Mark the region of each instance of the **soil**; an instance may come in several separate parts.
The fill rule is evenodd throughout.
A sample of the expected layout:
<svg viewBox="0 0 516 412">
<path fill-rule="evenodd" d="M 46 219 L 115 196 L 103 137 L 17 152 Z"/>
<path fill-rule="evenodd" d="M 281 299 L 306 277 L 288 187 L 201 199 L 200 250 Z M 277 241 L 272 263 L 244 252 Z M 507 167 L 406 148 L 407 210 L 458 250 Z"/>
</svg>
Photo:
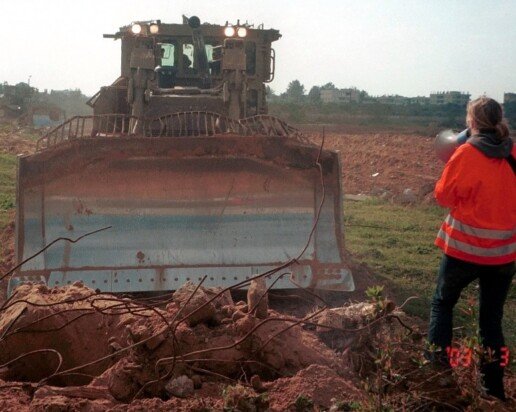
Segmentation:
<svg viewBox="0 0 516 412">
<path fill-rule="evenodd" d="M 338 402 L 343 403 L 356 401 L 358 402 L 364 399 L 364 394 L 354 385 L 350 383 L 350 381 L 343 378 L 333 369 L 321 365 L 313 364 L 290 378 L 284 378 L 276 380 L 271 386 L 269 390 L 269 399 L 272 405 L 271 410 L 279 412 L 296 409 L 296 404 L 299 405 L 302 398 L 308 399 L 320 407 L 327 409 Z"/>
<path fill-rule="evenodd" d="M 399 196 L 404 190 L 410 189 L 422 199 L 432 191 L 436 181 L 445 165 L 436 157 L 433 147 L 434 138 L 417 135 L 381 133 L 356 134 L 336 133 L 326 133 L 324 147 L 330 149 L 340 151 L 342 166 L 343 192 L 347 194 L 367 194 L 377 196 Z M 321 144 L 322 134 L 311 134 L 310 139 L 317 144 Z"/>
<path fill-rule="evenodd" d="M 6 153 L 14 155 L 23 155 L 30 154 L 34 152 L 36 148 L 36 141 L 23 136 L 24 132 L 24 129 L 14 126 L 10 127 L 5 127 L 0 130 L 0 153 Z"/>
</svg>

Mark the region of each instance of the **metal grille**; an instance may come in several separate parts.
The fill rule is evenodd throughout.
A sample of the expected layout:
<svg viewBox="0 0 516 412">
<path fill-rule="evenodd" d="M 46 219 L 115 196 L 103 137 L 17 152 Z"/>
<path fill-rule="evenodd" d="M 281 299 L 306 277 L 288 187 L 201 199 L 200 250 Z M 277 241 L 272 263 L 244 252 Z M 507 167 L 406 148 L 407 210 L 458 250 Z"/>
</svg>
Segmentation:
<svg viewBox="0 0 516 412">
<path fill-rule="evenodd" d="M 230 134 L 249 136 L 287 137 L 302 141 L 307 142 L 300 132 L 285 122 L 273 116 L 265 115 L 254 116 L 237 120 L 214 112 L 197 111 L 174 113 L 153 119 L 141 118 L 120 114 L 110 114 L 91 116 L 75 116 L 49 131 L 48 133 L 37 141 L 37 151 L 41 151 L 71 140 L 91 138 L 102 138 L 135 136 L 156 137 L 188 137 L 211 136 Z M 137 124 L 141 132 L 137 133 L 132 132 Z"/>
</svg>

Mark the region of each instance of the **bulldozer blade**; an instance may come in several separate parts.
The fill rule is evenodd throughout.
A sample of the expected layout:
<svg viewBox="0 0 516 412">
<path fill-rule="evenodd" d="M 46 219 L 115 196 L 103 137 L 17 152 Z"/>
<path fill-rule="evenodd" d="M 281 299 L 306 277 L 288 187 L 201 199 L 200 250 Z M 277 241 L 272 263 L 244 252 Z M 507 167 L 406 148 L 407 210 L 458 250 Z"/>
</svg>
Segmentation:
<svg viewBox="0 0 516 412">
<path fill-rule="evenodd" d="M 51 287 L 82 281 L 87 286 L 106 292 L 135 292 L 176 290 L 186 281 L 198 282 L 207 275 L 204 286 L 229 286 L 283 265 L 288 268 L 268 276 L 268 284 L 280 276 L 275 288 L 305 287 L 338 290 L 354 290 L 353 278 L 344 260 L 340 168 L 338 153 L 324 150 L 319 154 L 319 147 L 282 137 L 246 136 L 218 136 L 178 138 L 132 137 L 78 139 L 19 159 L 17 195 L 17 229 L 16 244 L 17 262 L 22 262 L 58 238 L 75 239 L 87 233 L 108 226 L 112 227 L 74 243 L 66 240 L 59 241 L 21 266 L 10 281 L 9 292 L 22 282 L 42 282 Z"/>
</svg>

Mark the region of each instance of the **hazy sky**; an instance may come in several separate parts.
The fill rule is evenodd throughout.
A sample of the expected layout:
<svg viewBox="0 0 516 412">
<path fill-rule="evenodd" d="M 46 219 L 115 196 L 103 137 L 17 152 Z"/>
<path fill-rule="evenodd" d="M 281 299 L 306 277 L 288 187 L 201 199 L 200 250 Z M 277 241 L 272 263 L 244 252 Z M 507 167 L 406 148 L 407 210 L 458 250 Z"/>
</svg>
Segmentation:
<svg viewBox="0 0 516 412">
<path fill-rule="evenodd" d="M 110 84 L 119 74 L 120 42 L 102 38 L 102 33 L 115 33 L 119 27 L 136 20 L 160 19 L 167 23 L 179 23 L 182 14 L 199 16 L 202 21 L 221 24 L 228 20 L 234 23 L 238 19 L 280 30 L 283 36 L 274 46 L 277 54 L 276 78 L 271 86 L 277 92 L 283 92 L 290 80 L 299 79 L 307 89 L 331 81 L 341 88 L 355 86 L 373 95 L 398 94 L 407 96 L 426 95 L 433 91 L 450 90 L 468 91 L 475 97 L 484 93 L 500 100 L 506 91 L 516 92 L 516 0 L 321 0 L 317 1 L 293 0 L 187 0 L 154 0 L 150 1 L 124 0 L 0 0 L 0 81 L 15 83 L 31 78 L 31 84 L 41 89 L 79 88 L 91 96 L 100 86 Z"/>
</svg>

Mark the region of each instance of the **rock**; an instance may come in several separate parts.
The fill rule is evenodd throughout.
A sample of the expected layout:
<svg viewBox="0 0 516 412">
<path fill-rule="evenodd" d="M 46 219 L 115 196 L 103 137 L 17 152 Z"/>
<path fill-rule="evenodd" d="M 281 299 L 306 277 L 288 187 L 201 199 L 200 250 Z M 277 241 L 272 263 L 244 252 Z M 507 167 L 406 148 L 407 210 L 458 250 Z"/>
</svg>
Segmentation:
<svg viewBox="0 0 516 412">
<path fill-rule="evenodd" d="M 192 395 L 194 391 L 194 381 L 185 375 L 183 375 L 172 379 L 165 385 L 165 389 L 169 395 L 181 398 L 184 398 Z"/>
<path fill-rule="evenodd" d="M 362 326 L 374 319 L 377 315 L 377 309 L 375 304 L 367 302 L 360 302 L 358 303 L 341 307 L 327 309 L 310 320 L 317 324 L 338 328 L 354 328 Z M 317 326 L 316 330 L 318 333 L 323 332 L 327 332 L 331 330 L 322 326 Z"/>
<path fill-rule="evenodd" d="M 235 307 L 231 305 L 224 305 L 220 310 L 221 314 L 225 317 L 227 318 L 231 318 L 235 310 Z"/>
<path fill-rule="evenodd" d="M 364 201 L 371 200 L 375 197 L 368 195 L 367 195 L 360 193 L 360 194 L 353 195 L 355 194 L 346 194 L 344 195 L 344 199 L 348 200 L 357 201 Z"/>
<path fill-rule="evenodd" d="M 202 386 L 202 379 L 200 375 L 193 375 L 191 379 L 192 379 L 194 387 L 194 389 L 200 389 Z"/>
<path fill-rule="evenodd" d="M 422 200 L 427 195 L 434 192 L 435 183 L 426 183 L 422 185 L 419 190 L 419 196 Z"/>
<path fill-rule="evenodd" d="M 380 187 L 375 186 L 370 190 L 369 194 L 373 196 L 383 197 L 383 196 L 387 191 L 387 189 Z"/>
<path fill-rule="evenodd" d="M 217 310 L 213 301 L 209 303 L 210 298 L 203 287 L 200 288 L 193 294 L 196 287 L 193 283 L 187 282 L 173 294 L 173 300 L 182 307 L 186 305 L 182 311 L 182 315 L 186 315 L 193 313 L 185 322 L 190 326 L 194 326 L 201 323 L 217 322 Z"/>
<path fill-rule="evenodd" d="M 251 315 L 245 315 L 244 317 L 235 322 L 235 329 L 238 333 L 240 335 L 245 335 L 249 333 L 255 327 L 255 323 L 256 319 Z"/>
<path fill-rule="evenodd" d="M 138 390 L 138 384 L 133 379 L 130 368 L 131 366 L 127 360 L 124 359 L 113 366 L 110 370 L 106 371 L 107 384 L 110 394 L 117 400 L 125 402 L 130 400 Z"/>
<path fill-rule="evenodd" d="M 411 204 L 416 202 L 417 198 L 417 197 L 413 189 L 409 188 L 405 188 L 400 196 L 400 202 L 404 204 Z"/>
<path fill-rule="evenodd" d="M 252 280 L 249 288 L 247 294 L 247 302 L 250 313 L 259 319 L 263 319 L 267 318 L 268 314 L 268 296 L 266 282 L 264 277 Z"/>
<path fill-rule="evenodd" d="M 203 288 L 203 290 L 211 299 L 216 295 L 220 295 L 215 299 L 214 299 L 213 303 L 218 310 L 225 306 L 230 307 L 234 307 L 234 302 L 232 298 L 231 294 L 229 290 L 223 291 L 223 287 L 214 287 L 210 288 Z"/>
<path fill-rule="evenodd" d="M 246 315 L 247 314 L 239 310 L 238 310 L 236 311 L 235 311 L 232 317 L 232 321 L 235 322 L 239 320 L 240 319 L 244 318 Z"/>
<path fill-rule="evenodd" d="M 261 393 L 265 391 L 266 391 L 259 375 L 253 375 L 250 380 L 251 385 L 256 392 Z"/>
</svg>

